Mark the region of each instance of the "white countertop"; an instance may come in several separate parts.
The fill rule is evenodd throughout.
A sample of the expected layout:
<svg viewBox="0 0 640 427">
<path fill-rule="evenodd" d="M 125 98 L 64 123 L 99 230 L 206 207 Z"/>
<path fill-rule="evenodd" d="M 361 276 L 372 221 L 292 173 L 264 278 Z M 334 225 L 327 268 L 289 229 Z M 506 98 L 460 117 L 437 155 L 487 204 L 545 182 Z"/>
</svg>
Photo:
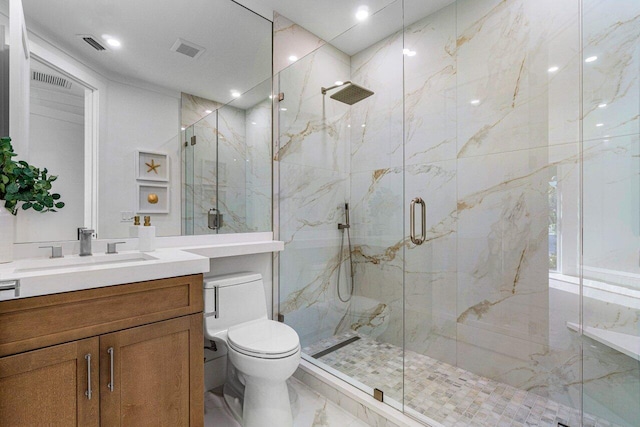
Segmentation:
<svg viewBox="0 0 640 427">
<path fill-rule="evenodd" d="M 284 249 L 284 242 L 269 240 L 252 240 L 244 239 L 238 242 L 210 241 L 182 242 L 184 246 L 180 247 L 161 248 L 152 252 L 142 253 L 136 250 L 119 251 L 110 255 L 94 251 L 94 255 L 90 257 L 80 257 L 76 255 L 67 255 L 60 259 L 49 259 L 44 257 L 19 259 L 10 263 L 0 265 L 0 288 L 6 282 L 19 280 L 18 292 L 11 290 L 0 290 L 0 301 L 74 291 L 108 286 L 209 272 L 211 259 L 280 251 Z"/>
</svg>

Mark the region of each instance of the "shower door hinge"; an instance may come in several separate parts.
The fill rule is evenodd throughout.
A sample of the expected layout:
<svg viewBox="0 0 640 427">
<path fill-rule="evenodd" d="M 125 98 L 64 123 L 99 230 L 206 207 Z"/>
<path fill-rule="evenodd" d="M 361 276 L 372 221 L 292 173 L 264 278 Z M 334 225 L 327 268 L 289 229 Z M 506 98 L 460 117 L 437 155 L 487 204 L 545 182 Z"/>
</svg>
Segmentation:
<svg viewBox="0 0 640 427">
<path fill-rule="evenodd" d="M 281 91 L 278 95 L 278 101 L 280 102 L 284 101 L 285 97 L 284 93 L 282 92 Z"/>
<path fill-rule="evenodd" d="M 384 394 L 382 390 L 375 388 L 374 389 L 373 397 L 377 400 L 381 402 L 383 402 Z"/>
<path fill-rule="evenodd" d="M 191 138 L 190 142 L 192 146 L 196 145 L 197 141 L 196 140 L 196 135 L 192 135 L 194 136 L 191 136 Z"/>
<path fill-rule="evenodd" d="M 277 316 L 277 321 L 283 323 L 284 323 L 284 315 L 279 313 Z"/>
</svg>

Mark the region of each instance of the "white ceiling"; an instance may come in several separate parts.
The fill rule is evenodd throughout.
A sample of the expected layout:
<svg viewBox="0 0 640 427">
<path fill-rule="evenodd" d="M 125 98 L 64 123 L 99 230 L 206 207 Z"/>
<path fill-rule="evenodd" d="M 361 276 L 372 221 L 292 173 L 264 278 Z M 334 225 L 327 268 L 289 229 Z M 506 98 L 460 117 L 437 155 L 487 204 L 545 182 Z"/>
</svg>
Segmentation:
<svg viewBox="0 0 640 427">
<path fill-rule="evenodd" d="M 274 11 L 286 17 L 323 39 L 330 42 L 339 49 L 350 55 L 352 55 L 403 28 L 403 15 L 405 27 L 456 1 L 454 0 L 297 0 L 234 0 L 270 20 Z M 362 6 L 368 7 L 371 14 L 369 19 L 361 23 L 355 18 L 355 13 Z"/>
<path fill-rule="evenodd" d="M 247 91 L 271 76 L 271 22 L 229 0 L 183 0 L 179 2 L 148 0 L 22 0 L 28 28 L 105 76 L 131 82 L 142 81 L 173 90 L 189 93 L 220 102 L 231 101 L 231 90 Z M 99 53 L 83 41 L 77 34 L 90 34 L 99 39 L 103 33 L 121 40 L 121 48 Z M 179 37 L 206 48 L 204 54 L 194 59 L 169 50 Z"/>
<path fill-rule="evenodd" d="M 155 0 L 22 0 L 29 29 L 50 41 L 95 70 L 108 77 L 135 83 L 141 81 L 172 90 L 184 92 L 224 103 L 232 101 L 230 90 L 246 91 L 271 77 L 271 21 L 274 10 L 351 55 L 403 28 L 403 15 L 407 25 L 453 2 L 454 0 L 186 0 L 179 2 L 159 2 Z M 77 34 L 89 34 L 99 39 L 102 34 L 108 34 L 122 41 L 122 47 L 105 52 L 97 52 L 78 37 Z M 205 53 L 196 60 L 169 50 L 179 37 L 207 48 Z M 262 93 L 267 84 L 234 102 L 239 107 L 248 107 L 253 102 L 267 95 Z M 368 7 L 372 16 L 361 24 L 355 19 L 355 12 L 362 6 Z"/>
</svg>

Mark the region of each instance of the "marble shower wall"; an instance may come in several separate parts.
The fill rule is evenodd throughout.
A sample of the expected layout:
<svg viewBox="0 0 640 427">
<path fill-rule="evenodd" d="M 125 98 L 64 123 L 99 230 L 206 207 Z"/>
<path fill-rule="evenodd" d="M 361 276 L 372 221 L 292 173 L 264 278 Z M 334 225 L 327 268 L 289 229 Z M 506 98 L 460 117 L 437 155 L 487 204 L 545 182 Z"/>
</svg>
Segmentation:
<svg viewBox="0 0 640 427">
<path fill-rule="evenodd" d="M 337 298 L 336 287 L 339 265 L 341 269 L 341 284 L 345 287 L 348 268 L 346 261 L 348 252 L 341 249 L 341 232 L 337 228 L 337 224 L 344 221 L 344 203 L 348 201 L 349 183 L 349 164 L 348 159 L 349 137 L 347 126 L 349 107 L 322 96 L 321 87 L 329 87 L 335 80 L 348 80 L 350 72 L 350 59 L 346 54 L 329 45 L 324 45 L 283 70 L 279 75 L 279 90 L 285 94 L 285 100 L 279 103 L 279 137 L 274 156 L 279 172 L 279 239 L 285 241 L 285 251 L 280 254 L 280 313 L 285 314 L 285 321 L 296 329 L 303 345 L 334 335 L 346 312 L 346 305 Z M 313 45 L 323 45 L 318 38 Z"/>
<path fill-rule="evenodd" d="M 564 322 L 577 320 L 579 300 L 571 297 L 563 314 L 551 315 L 559 297 L 549 291 L 548 239 L 548 188 L 552 175 L 560 175 L 567 209 L 577 213 L 578 200 L 579 124 L 579 16 L 576 2 L 460 1 L 406 27 L 404 34 L 396 33 L 351 57 L 351 79 L 377 93 L 351 108 L 351 192 L 358 263 L 355 293 L 390 304 L 391 320 L 378 339 L 402 346 L 403 308 L 406 347 L 488 377 L 579 408 L 580 342 L 572 338 Z M 426 243 L 417 247 L 408 241 L 409 203 L 413 197 L 422 197 L 428 205 Z M 415 56 L 404 56 L 404 82 L 402 48 L 417 52 Z M 578 229 L 577 217 L 565 227 Z M 547 71 L 552 65 L 559 66 L 555 74 Z"/>
<path fill-rule="evenodd" d="M 356 304 L 375 301 L 385 305 L 385 322 L 371 323 L 373 337 L 418 352 L 580 410 L 583 375 L 586 411 L 624 425 L 638 419 L 640 392 L 638 362 L 569 331 L 566 322 L 579 323 L 582 306 L 585 324 L 638 335 L 640 319 L 635 299 L 619 304 L 593 293 L 581 300 L 580 288 L 549 280 L 549 183 L 556 177 L 562 222 L 560 274 L 579 276 L 581 188 L 584 183 L 584 257 L 598 267 L 637 273 L 638 228 L 638 164 L 640 107 L 638 35 L 640 4 L 634 1 L 583 0 L 585 58 L 580 55 L 580 3 L 572 0 L 460 0 L 359 52 L 335 63 L 332 47 L 306 33 L 300 42 L 308 48 L 323 46 L 279 74 L 287 111 L 280 113 L 280 146 L 274 159 L 280 162 L 280 233 L 288 249 L 281 254 L 281 311 L 307 344 L 333 334 L 364 311 Z M 340 239 L 334 224 L 342 221 L 341 202 L 350 200 L 356 274 L 356 297 L 350 306 L 337 302 L 335 290 Z M 321 102 L 318 87 L 347 79 L 374 91 L 375 95 L 349 108 L 333 101 Z M 427 202 L 426 243 L 417 247 L 408 241 L 409 203 L 417 195 Z M 580 122 L 581 95 L 584 99 L 584 123 Z M 590 55 L 599 56 L 596 62 L 582 63 Z M 403 47 L 417 53 L 403 58 Z M 584 145 L 579 139 L 584 125 Z"/>
</svg>

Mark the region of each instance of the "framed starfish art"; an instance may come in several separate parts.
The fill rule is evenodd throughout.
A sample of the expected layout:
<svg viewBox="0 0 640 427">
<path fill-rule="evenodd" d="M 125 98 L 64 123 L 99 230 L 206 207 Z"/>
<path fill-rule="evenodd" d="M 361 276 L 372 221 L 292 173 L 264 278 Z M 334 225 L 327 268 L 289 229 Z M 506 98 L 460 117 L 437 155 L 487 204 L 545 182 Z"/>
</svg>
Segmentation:
<svg viewBox="0 0 640 427">
<path fill-rule="evenodd" d="M 136 153 L 136 176 L 138 180 L 151 181 L 156 181 L 169 182 L 169 156 L 165 153 L 138 150 Z"/>
</svg>

